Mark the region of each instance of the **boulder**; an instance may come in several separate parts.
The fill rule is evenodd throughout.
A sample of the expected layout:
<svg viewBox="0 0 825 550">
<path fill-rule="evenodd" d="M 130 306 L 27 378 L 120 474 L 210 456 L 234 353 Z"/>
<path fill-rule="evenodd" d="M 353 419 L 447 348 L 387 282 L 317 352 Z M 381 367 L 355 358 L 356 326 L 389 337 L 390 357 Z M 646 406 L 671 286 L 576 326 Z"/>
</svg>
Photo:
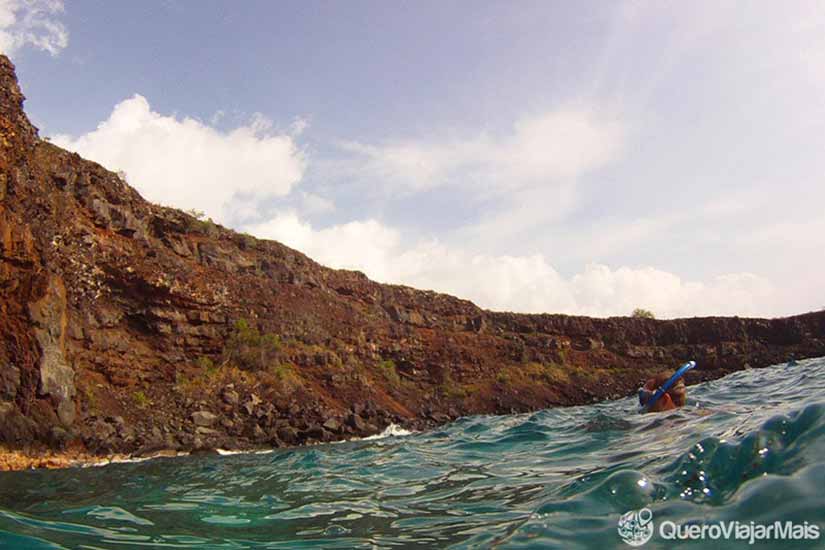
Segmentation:
<svg viewBox="0 0 825 550">
<path fill-rule="evenodd" d="M 323 427 L 316 425 L 312 425 L 303 433 L 304 437 L 308 439 L 310 438 L 319 441 L 323 441 L 325 434 Z"/>
<path fill-rule="evenodd" d="M 366 431 L 367 423 L 357 414 L 353 413 L 348 416 L 346 421 L 349 426 L 359 433 Z"/>
<path fill-rule="evenodd" d="M 405 308 L 394 304 L 390 304 L 384 308 L 391 319 L 396 322 L 420 326 L 426 326 L 426 321 L 424 317 L 418 310 Z"/>
<path fill-rule="evenodd" d="M 239 396 L 237 392 L 232 389 L 224 389 L 222 396 L 223 401 L 227 404 L 233 406 L 238 404 L 239 400 Z"/>
<path fill-rule="evenodd" d="M 89 429 L 84 437 L 84 442 L 89 449 L 96 452 L 108 452 L 115 448 L 116 431 L 115 427 L 104 420 L 99 418 L 93 422 Z"/>
<path fill-rule="evenodd" d="M 193 440 L 191 446 L 190 454 L 195 455 L 215 455 L 219 454 L 216 449 L 212 441 L 207 439 L 206 441 L 199 436 L 196 435 Z"/>
<path fill-rule="evenodd" d="M 243 408 L 249 416 L 253 414 L 258 404 L 262 403 L 260 399 L 256 394 L 251 394 L 250 399 L 243 404 Z"/>
<path fill-rule="evenodd" d="M 20 383 L 20 370 L 15 365 L 9 364 L 0 364 L 0 400 L 12 401 L 17 394 Z"/>
<path fill-rule="evenodd" d="M 203 427 L 209 427 L 215 424 L 218 418 L 216 415 L 208 411 L 202 410 L 196 412 L 192 414 L 192 420 L 196 426 Z"/>
<path fill-rule="evenodd" d="M 0 402 L 0 442 L 12 443 L 18 445 L 29 441 L 38 433 L 39 428 L 36 422 L 20 413 L 13 403 L 7 402 Z"/>
<path fill-rule="evenodd" d="M 63 424 L 70 427 L 74 422 L 76 418 L 76 408 L 75 403 L 71 400 L 63 400 L 58 404 L 57 411 L 58 417 Z"/>
<path fill-rule="evenodd" d="M 341 427 L 340 423 L 334 418 L 330 418 L 323 423 L 323 428 L 331 432 L 336 433 L 340 431 Z"/>
<path fill-rule="evenodd" d="M 293 427 L 286 425 L 278 428 L 276 432 L 279 439 L 285 443 L 289 445 L 295 445 L 298 441 L 298 432 Z"/>
<path fill-rule="evenodd" d="M 259 442 L 264 440 L 268 437 L 266 433 L 260 426 L 256 424 L 253 430 L 253 438 L 257 441 Z"/>
<path fill-rule="evenodd" d="M 55 426 L 50 430 L 48 439 L 50 444 L 54 447 L 58 448 L 63 449 L 71 438 L 71 434 L 66 430 L 57 426 Z"/>
</svg>

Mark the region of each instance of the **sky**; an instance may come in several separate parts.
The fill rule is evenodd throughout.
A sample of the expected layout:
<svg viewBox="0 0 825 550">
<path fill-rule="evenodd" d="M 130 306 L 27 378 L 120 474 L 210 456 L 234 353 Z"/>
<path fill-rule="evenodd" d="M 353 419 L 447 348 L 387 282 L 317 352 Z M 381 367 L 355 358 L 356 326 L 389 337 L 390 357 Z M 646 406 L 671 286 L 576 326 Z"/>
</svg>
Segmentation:
<svg viewBox="0 0 825 550">
<path fill-rule="evenodd" d="M 633 2 L 321 1 L 244 2 L 155 0 L 143 2 L 0 0 L 0 49 L 15 62 L 31 120 L 54 143 L 127 174 L 128 181 L 150 201 L 203 212 L 225 226 L 282 242 L 331 267 L 361 270 L 375 280 L 450 293 L 495 310 L 612 316 L 645 307 L 661 318 L 710 315 L 781 316 L 825 308 L 825 4 L 818 1 Z"/>
</svg>

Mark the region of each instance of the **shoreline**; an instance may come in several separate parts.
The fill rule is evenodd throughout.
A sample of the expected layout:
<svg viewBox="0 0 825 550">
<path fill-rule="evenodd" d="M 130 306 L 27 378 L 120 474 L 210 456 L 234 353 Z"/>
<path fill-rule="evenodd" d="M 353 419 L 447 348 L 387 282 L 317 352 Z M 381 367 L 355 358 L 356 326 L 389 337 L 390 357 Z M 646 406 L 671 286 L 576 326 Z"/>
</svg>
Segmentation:
<svg viewBox="0 0 825 550">
<path fill-rule="evenodd" d="M 140 455 L 117 453 L 106 455 L 97 455 L 77 449 L 68 449 L 64 451 L 58 451 L 47 449 L 27 449 L 23 450 L 0 447 L 0 472 L 9 472 L 35 470 L 101 467 L 113 464 L 142 462 L 162 458 L 173 458 L 196 455 L 233 456 L 243 454 L 268 454 L 283 449 L 298 449 L 322 445 L 327 445 L 363 441 L 372 441 L 392 437 L 398 437 L 418 433 L 395 424 L 390 424 L 380 433 L 363 437 L 358 437 L 327 442 L 320 442 L 296 446 L 231 449 L 218 448 L 205 451 L 182 451 L 171 449 L 164 449 L 148 455 Z"/>
<path fill-rule="evenodd" d="M 438 420 L 403 422 L 399 423 L 391 422 L 373 433 L 368 432 L 362 436 L 340 433 L 336 439 L 316 440 L 310 439 L 302 443 L 293 445 L 246 445 L 234 448 L 230 447 L 191 447 L 185 450 L 169 448 L 157 448 L 150 452 L 114 452 L 106 454 L 96 454 L 90 451 L 77 440 L 62 450 L 55 450 L 44 445 L 32 446 L 16 449 L 0 444 L 0 472 L 9 472 L 33 470 L 99 467 L 113 464 L 142 462 L 159 458 L 173 458 L 197 455 L 228 456 L 243 454 L 267 454 L 282 450 L 293 450 L 325 445 L 378 440 L 390 437 L 400 437 L 415 434 L 454 422 L 462 415 L 454 417 L 443 416 Z M 531 413 L 546 408 L 561 408 L 582 406 L 629 397 L 633 394 L 621 397 L 605 396 L 593 402 L 564 405 L 559 405 L 526 410 L 511 411 L 507 413 L 474 413 L 508 416 Z M 743 368 L 724 373 L 720 376 L 703 377 L 688 385 L 715 380 L 742 370 L 754 368 L 746 364 Z M 784 361 L 773 365 L 764 365 L 757 368 L 781 365 Z M 811 359 L 819 356 L 804 358 Z"/>
<path fill-rule="evenodd" d="M 129 458 L 124 455 L 118 455 L 100 456 L 74 450 L 58 451 L 46 449 L 31 450 L 9 449 L 3 446 L 0 450 L 0 472 L 6 472 L 49 469 L 59 469 L 103 465 L 108 464 L 119 458 Z"/>
</svg>

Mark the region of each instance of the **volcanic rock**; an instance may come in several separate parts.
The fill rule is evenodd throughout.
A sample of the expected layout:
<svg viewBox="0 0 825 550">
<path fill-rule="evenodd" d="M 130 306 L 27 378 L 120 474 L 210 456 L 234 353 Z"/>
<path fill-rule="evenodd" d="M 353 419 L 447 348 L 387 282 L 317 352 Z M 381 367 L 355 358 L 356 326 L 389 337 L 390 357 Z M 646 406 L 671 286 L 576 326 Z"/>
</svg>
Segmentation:
<svg viewBox="0 0 825 550">
<path fill-rule="evenodd" d="M 198 411 L 192 414 L 192 419 L 195 425 L 199 427 L 207 427 L 211 426 L 215 424 L 218 418 L 216 415 L 208 411 Z"/>
</svg>

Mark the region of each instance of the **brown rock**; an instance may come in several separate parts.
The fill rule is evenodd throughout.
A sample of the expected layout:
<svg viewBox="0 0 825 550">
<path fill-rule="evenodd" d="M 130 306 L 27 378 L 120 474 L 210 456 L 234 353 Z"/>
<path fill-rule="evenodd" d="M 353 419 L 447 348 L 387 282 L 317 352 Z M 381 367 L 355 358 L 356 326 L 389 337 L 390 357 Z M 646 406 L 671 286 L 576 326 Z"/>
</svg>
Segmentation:
<svg viewBox="0 0 825 550">
<path fill-rule="evenodd" d="M 266 433 L 260 426 L 256 424 L 254 427 L 253 432 L 253 436 L 255 440 L 260 442 L 264 440 L 268 437 Z"/>
<path fill-rule="evenodd" d="M 19 368 L 11 364 L 0 364 L 0 400 L 6 400 L 11 401 L 16 397 L 18 389 L 20 385 L 20 372 Z"/>
<path fill-rule="evenodd" d="M 196 412 L 192 414 L 192 420 L 196 426 L 203 427 L 209 427 L 215 424 L 218 418 L 216 415 L 208 411 L 202 410 Z"/>
<path fill-rule="evenodd" d="M 341 429 L 341 425 L 336 419 L 330 418 L 323 423 L 323 428 L 333 433 L 338 433 Z"/>
<path fill-rule="evenodd" d="M 351 427 L 358 433 L 362 433 L 366 431 L 367 426 L 365 421 L 357 414 L 351 413 L 347 418 L 347 424 Z"/>
<path fill-rule="evenodd" d="M 298 433 L 295 429 L 290 426 L 282 426 L 277 429 L 277 435 L 280 440 L 289 445 L 295 445 L 298 441 Z"/>
<path fill-rule="evenodd" d="M 222 394 L 222 398 L 225 403 L 229 405 L 236 405 L 239 401 L 239 396 L 237 392 L 231 389 L 225 390 Z"/>
</svg>

